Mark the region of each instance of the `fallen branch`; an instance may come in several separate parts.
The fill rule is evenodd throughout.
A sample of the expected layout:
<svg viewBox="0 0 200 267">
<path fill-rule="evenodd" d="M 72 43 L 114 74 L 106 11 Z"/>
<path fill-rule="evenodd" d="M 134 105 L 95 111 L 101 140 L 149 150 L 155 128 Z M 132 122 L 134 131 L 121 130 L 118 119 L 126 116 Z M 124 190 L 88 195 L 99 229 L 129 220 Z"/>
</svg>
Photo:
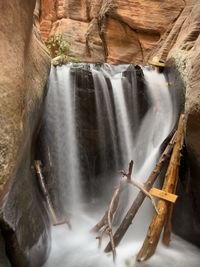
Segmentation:
<svg viewBox="0 0 200 267">
<path fill-rule="evenodd" d="M 136 187 L 141 191 L 148 197 L 149 197 L 157 213 L 158 213 L 156 206 L 155 200 L 154 199 L 151 195 L 144 187 L 144 185 L 143 185 L 136 180 L 132 179 L 131 178 L 133 166 L 133 161 L 131 161 L 131 163 L 129 165 L 129 170 L 127 174 L 125 171 L 120 171 L 120 172 L 122 175 L 127 177 L 127 182 L 132 185 Z"/>
<path fill-rule="evenodd" d="M 143 191 L 140 191 L 135 199 L 132 204 L 126 215 L 120 225 L 116 231 L 114 235 L 114 241 L 116 247 L 120 242 L 131 224 L 133 219 L 135 216 L 138 210 L 142 204 L 146 196 Z M 160 158 L 156 166 L 147 180 L 144 185 L 145 190 L 148 192 L 154 183 L 160 172 L 163 166 L 165 161 L 169 158 L 173 148 L 176 134 L 174 134 L 169 143 L 160 157 Z M 110 252 L 111 250 L 111 243 L 109 242 L 104 251 L 106 252 Z"/>
<path fill-rule="evenodd" d="M 58 221 L 57 217 L 53 208 L 50 197 L 45 184 L 44 178 L 42 173 L 41 166 L 42 165 L 41 161 L 37 160 L 35 162 L 34 160 L 34 165 L 38 179 L 40 187 L 42 191 L 46 201 L 48 209 L 49 215 L 51 219 L 54 226 L 63 224 L 67 224 L 69 228 L 70 230 L 71 228 L 71 224 L 69 220 L 67 219 L 61 220 L 63 221 Z"/>
<path fill-rule="evenodd" d="M 140 184 L 138 181 L 134 180 L 130 181 L 129 182 L 129 183 L 136 187 L 151 200 L 152 205 L 153 205 L 156 212 L 159 213 L 157 209 L 155 200 L 153 196 L 145 189 L 144 185 Z"/>
<path fill-rule="evenodd" d="M 121 180 L 119 184 L 116 188 L 112 196 L 109 206 L 110 207 L 113 202 L 115 203 L 112 208 L 112 217 L 116 211 L 118 206 L 120 193 L 122 192 L 124 184 L 124 182 L 126 182 L 127 181 Z M 105 213 L 101 220 L 89 231 L 92 232 L 98 232 L 103 226 L 107 224 L 107 222 L 109 208 Z M 120 171 L 120 172 L 124 178 L 125 175 L 129 181 L 131 178 L 132 171 L 133 167 L 133 162 L 132 160 L 129 164 L 129 169 L 127 174 L 124 170 Z"/>
<path fill-rule="evenodd" d="M 146 260 L 150 258 L 154 253 L 158 244 L 161 232 L 163 227 L 166 220 L 166 216 L 169 210 L 169 202 L 165 200 L 161 199 L 160 199 L 157 205 L 157 207 L 159 211 L 159 215 L 156 214 L 153 218 L 153 219 L 149 227 L 148 232 L 142 247 L 140 251 L 137 256 L 137 261 L 141 262 Z M 172 154 L 167 171 L 165 178 L 164 184 L 162 189 L 164 192 L 173 193 L 176 186 L 176 180 L 178 169 L 180 164 L 181 152 L 184 136 L 184 115 L 181 115 L 179 121 L 176 137 L 176 139 Z"/>
<path fill-rule="evenodd" d="M 126 181 L 131 181 L 131 178 L 133 166 L 133 162 L 132 160 L 129 164 L 129 169 L 127 174 L 124 170 L 120 172 L 122 175 L 127 177 L 127 180 L 123 181 L 122 178 L 118 187 L 117 186 L 112 196 L 108 209 L 105 213 L 103 217 L 100 221 L 100 222 L 95 225 L 91 230 L 91 232 L 100 232 L 98 239 L 99 239 L 99 243 L 98 247 L 100 248 L 101 246 L 103 235 L 107 232 L 109 236 L 111 246 L 111 250 L 113 254 L 113 261 L 115 261 L 116 257 L 116 251 L 115 246 L 112 229 L 112 225 L 113 217 L 117 209 L 119 203 L 120 195 L 124 187 L 124 183 L 128 182 Z"/>
<path fill-rule="evenodd" d="M 113 238 L 112 227 L 112 221 L 114 213 L 116 210 L 117 205 L 118 207 L 119 199 L 119 192 L 120 188 L 118 188 L 115 192 L 115 194 L 114 194 L 112 199 L 108 210 L 107 221 L 108 226 L 107 229 L 109 236 L 111 244 L 112 251 L 113 255 L 113 261 L 115 261 L 116 257 L 116 253 L 115 246 Z"/>
</svg>

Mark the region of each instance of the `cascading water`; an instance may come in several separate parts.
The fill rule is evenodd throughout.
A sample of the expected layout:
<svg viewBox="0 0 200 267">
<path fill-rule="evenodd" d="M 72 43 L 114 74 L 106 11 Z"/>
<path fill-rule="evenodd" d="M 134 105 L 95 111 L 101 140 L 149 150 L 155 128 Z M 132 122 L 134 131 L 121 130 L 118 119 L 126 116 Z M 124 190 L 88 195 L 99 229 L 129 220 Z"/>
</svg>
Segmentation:
<svg viewBox="0 0 200 267">
<path fill-rule="evenodd" d="M 120 177 L 114 180 L 110 177 L 117 177 L 117 171 L 128 166 L 129 160 L 134 159 L 134 178 L 141 182 L 145 181 L 155 165 L 161 145 L 172 129 L 177 119 L 178 112 L 174 107 L 166 81 L 163 75 L 144 67 L 143 71 L 146 84 L 145 97 L 149 99 L 141 112 L 138 98 L 140 88 L 137 88 L 136 72 L 132 65 L 112 66 L 105 64 L 100 66 L 92 65 L 68 65 L 51 69 L 46 109 L 46 122 L 49 133 L 52 148 L 57 166 L 57 178 L 60 185 L 58 189 L 61 194 L 60 199 L 66 208 L 72 215 L 73 230 L 69 231 L 65 225 L 55 227 L 52 231 L 52 249 L 50 257 L 44 267 L 108 267 L 113 266 L 111 255 L 105 255 L 102 251 L 98 251 L 95 236 L 89 233 L 89 229 L 98 221 L 103 214 L 108 200 L 107 193 L 111 197 L 114 184 L 116 184 Z M 145 237 L 147 228 L 151 220 L 152 210 L 150 201 L 146 199 L 123 240 L 117 248 L 117 266 L 122 267 L 127 266 L 158 267 L 166 267 L 173 262 L 173 266 L 180 267 L 197 267 L 200 259 L 199 250 L 177 237 L 173 235 L 171 247 L 167 249 L 160 244 L 156 253 L 147 263 L 135 263 L 135 255 L 139 250 Z M 96 201 L 95 192 L 89 199 L 89 204 L 84 197 L 84 189 L 81 185 L 84 179 L 81 155 L 90 149 L 88 147 L 84 148 L 84 144 L 80 145 L 83 134 L 77 123 L 79 114 L 83 115 L 83 111 L 78 110 L 76 98 L 77 82 L 75 75 L 73 74 L 85 67 L 92 77 L 94 88 L 94 97 L 92 102 L 95 106 L 95 113 L 88 116 L 96 116 L 97 125 L 94 131 L 98 137 L 98 149 L 97 154 L 98 170 L 92 174 L 97 175 L 99 179 L 96 183 L 102 191 L 98 196 L 100 200 Z M 126 189 L 126 194 L 122 194 L 122 211 L 127 205 L 127 196 L 130 189 Z M 131 202 L 138 190 L 131 188 L 130 200 Z M 105 165 L 111 167 L 111 172 L 107 175 Z M 87 165 L 89 169 L 92 162 L 87 160 Z M 91 90 L 86 88 L 88 95 L 92 94 Z M 120 220 L 123 212 L 118 211 Z M 87 135 L 94 137 L 87 130 Z M 101 175 L 107 176 L 100 180 Z M 107 239 L 102 247 L 106 245 Z"/>
<path fill-rule="evenodd" d="M 75 117 L 75 92 L 72 79 L 70 75 L 70 68 L 65 68 L 65 71 L 57 71 L 52 67 L 49 82 L 49 92 L 47 97 L 46 116 L 46 124 L 48 128 L 48 134 L 50 134 L 52 142 L 54 142 L 54 145 L 50 144 L 50 149 L 52 146 L 55 152 L 50 155 L 54 156 L 52 160 L 57 167 L 55 174 L 58 180 L 58 192 L 62 194 L 60 198 L 63 203 L 65 203 L 64 208 L 69 216 L 72 212 L 72 210 L 77 209 L 81 193 L 79 190 L 80 187 L 79 182 L 80 174 L 79 172 L 80 168 L 78 159 L 78 148 L 76 136 Z"/>
</svg>

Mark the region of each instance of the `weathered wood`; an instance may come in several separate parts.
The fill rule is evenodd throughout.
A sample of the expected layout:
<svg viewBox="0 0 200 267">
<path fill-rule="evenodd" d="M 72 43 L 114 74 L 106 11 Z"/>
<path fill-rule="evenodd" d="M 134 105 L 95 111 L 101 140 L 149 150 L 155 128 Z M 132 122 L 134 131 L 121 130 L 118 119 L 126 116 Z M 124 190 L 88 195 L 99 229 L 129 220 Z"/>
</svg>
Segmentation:
<svg viewBox="0 0 200 267">
<path fill-rule="evenodd" d="M 136 187 L 148 197 L 151 201 L 151 202 L 154 207 L 156 212 L 158 213 L 158 210 L 157 209 L 155 200 L 151 194 L 145 189 L 144 185 L 143 185 L 136 180 L 132 180 L 128 181 L 129 183 Z"/>
<path fill-rule="evenodd" d="M 116 255 L 116 251 L 115 246 L 112 229 L 112 225 L 113 217 L 117 209 L 119 203 L 120 195 L 120 194 L 124 187 L 124 183 L 130 182 L 133 168 L 133 161 L 131 160 L 130 164 L 129 162 L 129 167 L 128 172 L 123 171 L 119 172 L 128 179 L 125 180 L 121 179 L 119 184 L 114 191 L 108 208 L 100 222 L 95 225 L 92 229 L 91 231 L 94 232 L 98 232 L 99 230 L 99 237 L 96 238 L 99 239 L 99 243 L 98 247 L 100 248 L 102 243 L 102 239 L 104 234 L 107 233 L 109 237 L 111 246 L 111 250 L 113 255 L 113 260 L 115 263 Z"/>
<path fill-rule="evenodd" d="M 129 164 L 129 166 L 128 173 L 127 173 L 123 170 L 119 172 L 123 175 L 121 176 L 126 176 L 128 181 L 132 180 L 131 179 L 131 177 L 133 169 L 133 165 L 134 163 L 132 159 Z"/>
<path fill-rule="evenodd" d="M 100 230 L 106 223 L 107 216 L 108 212 L 108 210 L 107 210 L 101 219 L 90 231 L 92 234 L 92 232 L 96 232 L 100 231 Z"/>
<path fill-rule="evenodd" d="M 148 232 L 142 247 L 140 251 L 137 256 L 137 261 L 141 262 L 146 260 L 150 258 L 154 253 L 158 244 L 161 232 L 165 222 L 167 213 L 169 210 L 169 202 L 166 201 L 161 199 L 158 203 L 157 207 L 159 211 L 159 215 L 156 214 L 153 218 L 153 219 L 149 227 Z M 167 171 L 165 178 L 164 184 L 162 190 L 168 192 L 173 193 L 176 185 L 177 169 L 178 169 L 180 164 L 181 152 L 184 136 L 184 115 L 181 115 L 179 121 L 176 137 L 176 139 L 172 154 Z"/>
<path fill-rule="evenodd" d="M 146 196 L 141 190 L 132 204 L 126 215 L 120 225 L 116 231 L 114 235 L 114 241 L 116 247 L 120 242 L 131 224 L 133 219 L 135 216 L 138 210 L 142 204 Z M 176 135 L 176 132 L 171 139 L 169 143 L 160 157 L 158 162 L 156 166 L 148 178 L 144 185 L 144 187 L 148 192 L 156 180 L 165 162 L 170 156 L 173 148 Z M 105 249 L 105 252 L 110 252 L 111 250 L 111 246 L 110 242 L 109 242 Z"/>
<path fill-rule="evenodd" d="M 113 197 L 115 197 L 115 205 L 113 206 L 112 215 L 113 216 L 116 211 L 117 207 L 118 207 L 119 197 L 120 194 L 122 190 L 122 183 L 120 182 L 119 186 L 117 186 L 113 193 L 112 198 L 110 204 L 112 201 L 113 201 Z M 89 231 L 92 232 L 97 232 L 101 230 L 101 228 L 103 228 L 106 224 L 107 226 L 108 211 L 107 209 L 105 213 L 99 222 Z M 109 207 L 110 205 L 109 203 Z"/>
<path fill-rule="evenodd" d="M 177 195 L 166 192 L 157 188 L 152 188 L 149 192 L 151 195 L 162 199 L 166 200 L 170 202 L 175 203 L 178 197 Z"/>
<path fill-rule="evenodd" d="M 113 255 L 113 260 L 115 263 L 116 255 L 116 251 L 114 242 L 113 238 L 112 225 L 113 216 L 116 211 L 116 210 L 118 206 L 119 201 L 119 197 L 121 190 L 121 186 L 119 186 L 115 191 L 112 198 L 108 209 L 107 218 L 107 232 L 108 232 L 111 244 L 112 251 Z"/>
<path fill-rule="evenodd" d="M 171 239 L 172 225 L 172 217 L 173 213 L 174 205 L 172 202 L 169 206 L 167 217 L 165 222 L 163 234 L 163 238 L 162 241 L 164 245 L 169 246 L 170 244 Z M 179 168 L 177 168 L 176 180 L 175 183 L 174 194 L 176 193 L 177 183 L 178 185 L 179 173 Z"/>
<path fill-rule="evenodd" d="M 72 226 L 70 220 L 66 219 L 59 221 L 57 219 L 57 222 L 52 224 L 55 226 L 58 226 L 63 224 L 67 224 L 70 230 L 72 229 Z"/>
<path fill-rule="evenodd" d="M 113 205 L 112 212 L 112 217 L 116 211 L 117 207 L 118 207 L 119 199 L 121 193 L 123 189 L 124 182 L 127 182 L 121 179 L 119 184 L 114 191 L 110 202 L 109 204 L 109 208 L 114 199 L 115 201 L 115 205 Z M 108 215 L 108 211 L 107 209 L 104 215 L 101 219 L 90 231 L 91 232 L 97 232 L 103 227 L 107 224 Z M 133 168 L 133 161 L 131 160 L 129 164 L 129 167 L 128 172 L 123 171 L 125 170 L 120 171 L 120 172 L 124 178 L 125 175 L 129 181 L 130 181 Z"/>
<path fill-rule="evenodd" d="M 127 180 L 127 182 L 135 187 L 136 187 L 141 191 L 148 197 L 149 197 L 157 213 L 157 211 L 156 204 L 153 197 L 151 195 L 145 188 L 144 185 L 139 182 L 131 177 L 133 168 L 133 161 L 131 161 L 129 165 L 129 170 L 127 174 L 125 171 L 121 171 L 120 173 L 124 176 L 126 176 Z"/>
<path fill-rule="evenodd" d="M 36 173 L 38 177 L 39 184 L 46 201 L 48 209 L 49 215 L 52 221 L 52 223 L 54 226 L 63 224 L 67 224 L 70 229 L 71 229 L 71 224 L 69 220 L 67 219 L 65 219 L 61 221 L 58 220 L 53 207 L 48 191 L 46 187 L 44 178 L 42 173 L 41 166 L 42 165 L 41 161 L 37 160 L 35 162 L 34 160 L 34 165 L 36 172 Z"/>
<path fill-rule="evenodd" d="M 40 187 L 46 200 L 47 206 L 48 206 L 49 214 L 52 220 L 53 224 L 56 224 L 57 222 L 57 218 L 52 205 L 48 192 L 46 188 L 46 187 L 43 175 L 41 169 L 41 161 L 37 160 L 34 163 L 35 168 L 38 178 L 38 182 L 39 180 Z"/>
</svg>

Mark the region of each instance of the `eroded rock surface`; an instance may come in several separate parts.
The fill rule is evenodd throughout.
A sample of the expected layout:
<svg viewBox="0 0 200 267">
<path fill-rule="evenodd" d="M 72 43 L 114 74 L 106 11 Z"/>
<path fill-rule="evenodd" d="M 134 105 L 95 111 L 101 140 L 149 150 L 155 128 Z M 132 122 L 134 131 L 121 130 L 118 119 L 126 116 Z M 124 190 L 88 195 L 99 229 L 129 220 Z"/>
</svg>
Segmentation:
<svg viewBox="0 0 200 267">
<path fill-rule="evenodd" d="M 36 1 L 32 0 L 29 1 L 9 0 L 0 2 L 0 9 L 1 13 L 0 20 L 0 66 L 0 120 L 1 124 L 0 131 L 0 227 L 5 244 L 6 252 L 13 266 L 20 267 L 30 266 L 35 267 L 40 266 L 45 259 L 49 249 L 48 241 L 49 239 L 49 221 L 36 182 L 35 175 L 31 168 L 34 158 L 34 141 L 36 134 L 44 96 L 45 92 L 44 88 L 47 78 L 50 65 L 50 60 L 41 42 L 36 38 L 38 31 L 35 26 L 33 28 L 33 13 Z"/>
<path fill-rule="evenodd" d="M 174 218 L 174 228 L 177 233 L 200 246 L 200 182 L 199 182 L 200 166 L 200 85 L 200 5 L 199 1 L 187 1 L 186 4 L 187 4 L 182 13 L 170 31 L 166 33 L 158 45 L 157 49 L 154 53 L 153 57 L 156 56 L 163 61 L 167 61 L 167 65 L 175 69 L 179 74 L 183 83 L 181 83 L 182 88 L 185 87 L 186 93 L 185 111 L 186 117 L 186 141 L 188 168 L 188 172 L 181 176 L 181 182 L 179 185 L 180 198 L 178 199 L 177 206 Z"/>
<path fill-rule="evenodd" d="M 124 0 L 66 0 L 42 0 L 41 9 L 41 21 L 40 23 L 42 36 L 45 41 L 50 34 L 63 33 L 65 38 L 71 45 L 72 53 L 79 56 L 81 61 L 97 62 L 120 63 L 142 63 L 146 61 L 151 51 L 157 42 L 169 26 L 173 24 L 185 5 L 184 0 L 165 0 L 167 1 L 155 0 L 130 1 Z"/>
</svg>

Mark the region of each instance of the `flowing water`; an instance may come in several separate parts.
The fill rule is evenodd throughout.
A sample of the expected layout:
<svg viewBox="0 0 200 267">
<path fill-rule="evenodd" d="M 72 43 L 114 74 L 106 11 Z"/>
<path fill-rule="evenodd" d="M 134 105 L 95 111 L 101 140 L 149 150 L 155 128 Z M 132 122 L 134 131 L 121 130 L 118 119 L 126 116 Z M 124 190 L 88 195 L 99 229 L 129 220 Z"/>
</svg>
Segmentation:
<svg viewBox="0 0 200 267">
<path fill-rule="evenodd" d="M 130 160 L 134 159 L 134 178 L 142 183 L 146 180 L 156 163 L 162 143 L 170 133 L 176 123 L 178 112 L 174 105 L 164 76 L 147 68 L 143 69 L 146 87 L 142 89 L 137 87 L 136 72 L 132 65 L 111 66 L 106 64 L 100 66 L 92 65 L 87 66 L 92 76 L 94 87 L 94 96 L 95 114 L 91 114 L 96 117 L 96 134 L 98 138 L 99 155 L 98 168 L 106 170 L 106 166 L 112 166 L 112 171 L 107 174 L 104 170 L 99 176 L 104 175 L 104 179 L 99 179 L 98 185 L 103 191 L 95 197 L 95 191 L 87 202 L 84 194 L 81 156 L 83 152 L 83 148 L 79 144 L 81 136 L 81 130 L 77 124 L 79 114 L 77 106 L 76 93 L 77 88 L 76 73 L 81 66 L 68 65 L 51 69 L 46 108 L 46 120 L 50 134 L 53 138 L 54 155 L 57 166 L 58 191 L 67 214 L 71 214 L 73 229 L 69 230 L 66 225 L 59 226 L 52 228 L 52 248 L 50 256 L 44 267 L 113 267 L 112 255 L 103 253 L 103 249 L 109 240 L 105 238 L 101 251 L 97 249 L 98 243 L 94 234 L 90 234 L 89 231 L 103 215 L 114 185 L 119 180 L 118 169 L 126 169 Z M 165 248 L 160 244 L 154 256 L 148 261 L 140 264 L 135 262 L 135 256 L 141 247 L 152 216 L 153 211 L 150 201 L 146 199 L 123 240 L 117 248 L 117 259 L 116 266 L 168 267 L 170 263 L 177 267 L 198 267 L 200 259 L 199 250 L 173 234 L 170 248 Z M 126 187 L 124 191 L 115 220 L 116 227 L 120 221 L 124 212 L 139 191 L 135 188 Z M 143 99 L 144 108 L 142 111 L 139 97 Z M 141 96 L 140 90 L 145 90 Z M 91 167 L 92 161 L 87 164 Z M 87 87 L 88 93 L 92 94 Z M 117 178 L 112 180 L 111 176 Z M 84 151 L 89 151 L 86 147 Z M 94 181 L 96 175 L 94 171 Z"/>
</svg>

